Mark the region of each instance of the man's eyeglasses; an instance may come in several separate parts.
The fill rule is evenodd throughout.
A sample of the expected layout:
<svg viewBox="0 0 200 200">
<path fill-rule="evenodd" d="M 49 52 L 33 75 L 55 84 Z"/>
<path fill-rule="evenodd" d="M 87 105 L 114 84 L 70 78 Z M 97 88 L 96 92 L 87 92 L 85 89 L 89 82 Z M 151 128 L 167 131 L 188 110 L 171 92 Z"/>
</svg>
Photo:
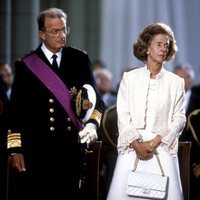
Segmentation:
<svg viewBox="0 0 200 200">
<path fill-rule="evenodd" d="M 45 29 L 42 31 L 44 31 L 53 35 L 54 36 L 59 36 L 61 32 L 62 32 L 68 35 L 70 32 L 70 27 L 68 26 L 66 27 L 65 27 L 61 29 L 54 29 L 50 31 Z"/>
</svg>

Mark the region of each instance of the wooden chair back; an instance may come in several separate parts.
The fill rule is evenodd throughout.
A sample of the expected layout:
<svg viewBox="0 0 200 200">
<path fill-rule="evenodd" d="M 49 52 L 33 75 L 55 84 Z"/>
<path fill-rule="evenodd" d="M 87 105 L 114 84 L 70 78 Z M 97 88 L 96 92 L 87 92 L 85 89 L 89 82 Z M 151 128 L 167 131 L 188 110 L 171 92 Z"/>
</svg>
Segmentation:
<svg viewBox="0 0 200 200">
<path fill-rule="evenodd" d="M 100 154 L 102 143 L 101 141 L 97 141 L 93 143 L 91 143 L 87 153 L 87 157 L 89 169 L 88 168 L 89 174 L 89 191 L 91 195 L 91 199 L 95 200 L 99 200 L 99 170 L 100 158 Z"/>
<path fill-rule="evenodd" d="M 179 142 L 178 156 L 179 160 L 180 173 L 182 185 L 183 192 L 184 196 L 184 200 L 189 200 L 190 188 L 190 152 L 192 143 L 188 141 L 184 141 Z"/>
</svg>

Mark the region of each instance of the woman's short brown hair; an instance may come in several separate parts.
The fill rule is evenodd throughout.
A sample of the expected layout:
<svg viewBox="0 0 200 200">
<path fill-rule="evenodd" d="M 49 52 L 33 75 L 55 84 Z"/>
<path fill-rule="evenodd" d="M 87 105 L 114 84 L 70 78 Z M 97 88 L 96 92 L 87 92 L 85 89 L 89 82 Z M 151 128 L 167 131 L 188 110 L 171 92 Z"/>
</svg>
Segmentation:
<svg viewBox="0 0 200 200">
<path fill-rule="evenodd" d="M 147 54 L 148 48 L 154 36 L 158 34 L 165 34 L 169 36 L 169 42 L 170 40 L 169 46 L 169 50 L 166 57 L 166 61 L 173 60 L 178 49 L 176 43 L 176 42 L 173 31 L 172 30 L 169 26 L 163 23 L 154 23 L 147 26 L 141 31 L 137 40 L 134 44 L 133 47 L 133 52 L 135 56 L 136 57 L 140 60 L 145 62 L 147 59 Z"/>
</svg>

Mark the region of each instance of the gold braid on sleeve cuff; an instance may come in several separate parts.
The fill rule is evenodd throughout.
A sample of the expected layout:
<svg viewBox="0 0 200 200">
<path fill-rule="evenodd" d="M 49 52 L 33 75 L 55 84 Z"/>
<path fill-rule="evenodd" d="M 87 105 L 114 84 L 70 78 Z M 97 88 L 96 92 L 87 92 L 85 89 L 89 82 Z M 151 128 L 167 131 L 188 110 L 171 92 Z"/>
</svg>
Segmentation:
<svg viewBox="0 0 200 200">
<path fill-rule="evenodd" d="M 9 128 L 7 135 L 7 149 L 18 147 L 21 147 L 21 133 L 12 133 L 10 129 Z"/>
<path fill-rule="evenodd" d="M 98 121 L 96 122 L 100 125 L 102 115 L 98 110 L 94 110 L 94 111 L 89 119 L 89 120 L 92 119 L 96 121 Z"/>
</svg>

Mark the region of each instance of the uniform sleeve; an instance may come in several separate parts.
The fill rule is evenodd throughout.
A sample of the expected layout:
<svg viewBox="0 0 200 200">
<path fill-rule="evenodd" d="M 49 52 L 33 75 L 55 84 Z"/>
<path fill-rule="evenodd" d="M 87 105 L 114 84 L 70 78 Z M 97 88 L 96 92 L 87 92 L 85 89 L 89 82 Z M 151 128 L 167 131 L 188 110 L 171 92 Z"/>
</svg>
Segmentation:
<svg viewBox="0 0 200 200">
<path fill-rule="evenodd" d="M 89 119 L 87 122 L 88 123 L 94 123 L 97 127 L 98 128 L 100 127 L 102 115 L 105 109 L 105 105 L 100 95 L 100 93 L 97 86 L 96 81 L 95 81 L 92 69 L 90 60 L 87 54 L 84 54 L 84 64 L 85 70 L 83 72 L 83 77 L 85 77 L 84 84 L 89 84 L 94 88 L 96 95 L 96 104 L 94 110 Z"/>
<path fill-rule="evenodd" d="M 22 93 L 22 90 L 24 82 L 22 79 L 22 76 L 20 76 L 20 68 L 22 67 L 22 63 L 21 60 L 17 60 L 15 64 L 15 77 L 14 82 L 12 88 L 11 98 L 10 102 L 9 117 L 8 126 L 9 128 L 7 132 L 7 149 L 9 154 L 12 153 L 17 153 L 22 152 L 22 136 L 21 121 L 24 120 L 20 117 L 22 116 L 21 114 L 19 115 L 23 109 L 22 109 L 25 102 L 24 103 L 25 98 L 23 98 L 24 92 L 24 90 Z"/>
</svg>

